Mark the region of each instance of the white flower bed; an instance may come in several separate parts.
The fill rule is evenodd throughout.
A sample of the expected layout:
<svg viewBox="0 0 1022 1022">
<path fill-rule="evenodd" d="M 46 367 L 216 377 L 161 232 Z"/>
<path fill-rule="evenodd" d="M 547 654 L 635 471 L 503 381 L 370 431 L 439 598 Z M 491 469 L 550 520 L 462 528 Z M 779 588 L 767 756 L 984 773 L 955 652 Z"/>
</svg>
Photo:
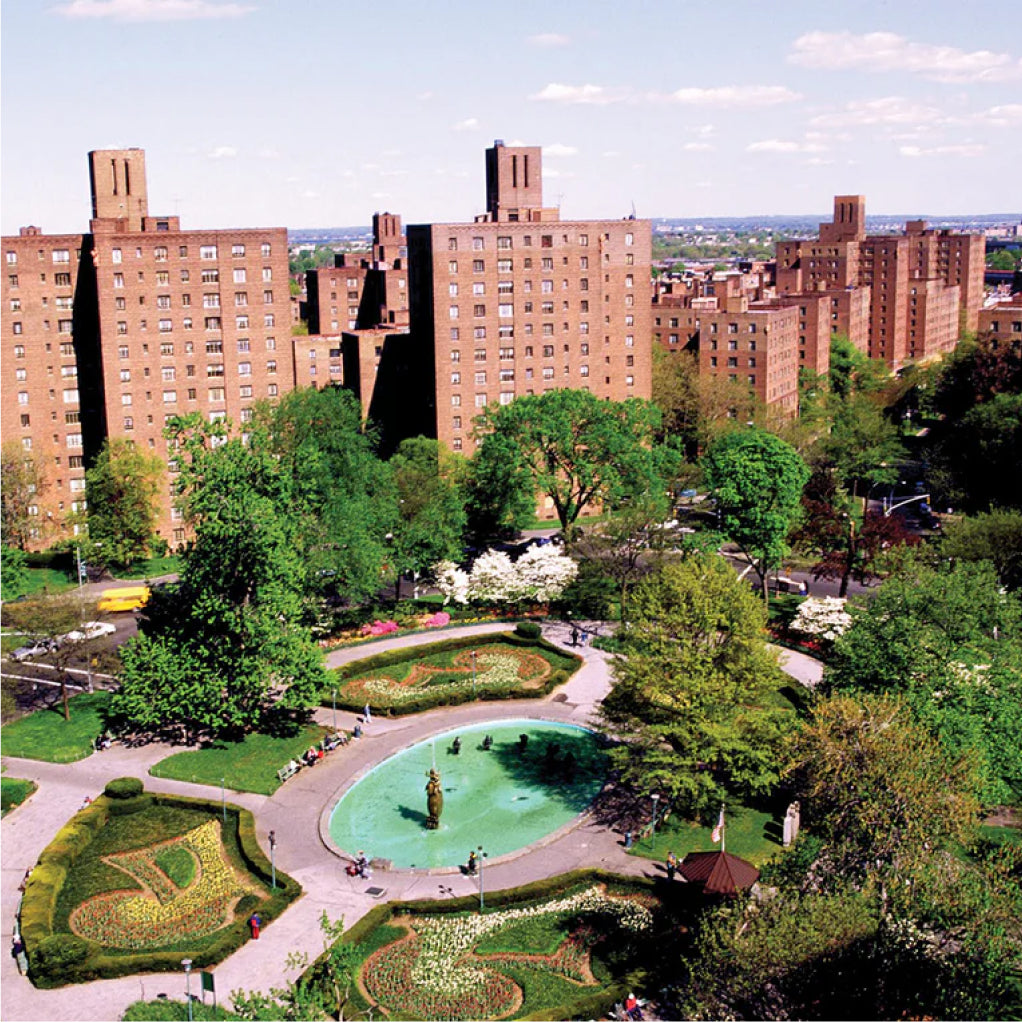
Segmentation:
<svg viewBox="0 0 1022 1022">
<path fill-rule="evenodd" d="M 809 597 L 801 603 L 791 625 L 792 630 L 833 642 L 846 632 L 852 623 L 852 618 L 846 609 L 846 600 L 835 597 Z"/>
</svg>

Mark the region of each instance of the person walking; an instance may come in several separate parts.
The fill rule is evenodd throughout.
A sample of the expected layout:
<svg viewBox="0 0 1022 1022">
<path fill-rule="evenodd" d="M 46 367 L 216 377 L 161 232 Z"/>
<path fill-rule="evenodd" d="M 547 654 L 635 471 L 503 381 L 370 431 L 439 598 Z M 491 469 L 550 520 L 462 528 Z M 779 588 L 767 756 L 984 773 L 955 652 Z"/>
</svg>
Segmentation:
<svg viewBox="0 0 1022 1022">
<path fill-rule="evenodd" d="M 668 881 L 674 881 L 678 863 L 676 857 L 673 851 L 668 851 L 666 858 L 666 871 Z"/>
<path fill-rule="evenodd" d="M 477 858 L 474 849 L 469 855 L 466 866 L 466 871 L 468 875 L 475 875 L 477 871 Z"/>
<path fill-rule="evenodd" d="M 248 920 L 251 930 L 252 939 L 259 939 L 260 935 L 261 922 L 261 918 L 257 912 L 253 912 Z"/>
<path fill-rule="evenodd" d="M 364 707 L 363 713 L 364 723 L 367 724 L 371 722 L 371 706 L 367 703 Z"/>
<path fill-rule="evenodd" d="M 26 949 L 20 934 L 16 933 L 13 939 L 11 951 L 11 955 L 15 960 L 20 975 L 26 975 L 28 968 L 28 963 Z"/>
</svg>

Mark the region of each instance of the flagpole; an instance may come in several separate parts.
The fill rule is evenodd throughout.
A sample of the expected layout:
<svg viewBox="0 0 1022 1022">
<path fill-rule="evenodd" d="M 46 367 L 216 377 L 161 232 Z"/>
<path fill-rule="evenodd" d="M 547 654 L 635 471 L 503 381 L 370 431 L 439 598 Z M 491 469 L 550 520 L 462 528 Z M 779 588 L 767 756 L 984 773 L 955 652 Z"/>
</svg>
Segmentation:
<svg viewBox="0 0 1022 1022">
<path fill-rule="evenodd" d="M 721 851 L 723 854 L 726 850 L 726 819 L 724 811 L 724 806 L 722 803 L 721 810 Z"/>
</svg>

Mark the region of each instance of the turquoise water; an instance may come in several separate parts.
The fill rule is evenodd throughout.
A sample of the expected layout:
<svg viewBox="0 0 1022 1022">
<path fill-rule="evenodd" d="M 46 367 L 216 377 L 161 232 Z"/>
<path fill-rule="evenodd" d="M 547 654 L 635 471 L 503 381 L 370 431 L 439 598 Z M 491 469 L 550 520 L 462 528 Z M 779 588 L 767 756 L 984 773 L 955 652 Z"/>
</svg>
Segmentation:
<svg viewBox="0 0 1022 1022">
<path fill-rule="evenodd" d="M 592 732 L 578 726 L 531 720 L 512 720 L 469 726 L 449 731 L 397 753 L 373 769 L 342 796 L 330 816 L 329 835 L 340 849 L 390 859 L 396 868 L 450 867 L 466 862 L 469 851 L 481 845 L 490 859 L 525 847 L 567 823 L 587 808 L 601 789 L 607 773 L 607 759 Z M 434 759 L 441 776 L 444 804 L 438 830 L 426 830 L 426 783 Z M 559 764 L 570 750 L 576 766 L 570 776 Z M 524 754 L 519 750 L 519 737 L 523 732 L 529 738 Z M 481 744 L 485 735 L 493 737 L 493 748 L 484 751 Z M 456 756 L 451 747 L 456 735 L 462 743 Z"/>
</svg>

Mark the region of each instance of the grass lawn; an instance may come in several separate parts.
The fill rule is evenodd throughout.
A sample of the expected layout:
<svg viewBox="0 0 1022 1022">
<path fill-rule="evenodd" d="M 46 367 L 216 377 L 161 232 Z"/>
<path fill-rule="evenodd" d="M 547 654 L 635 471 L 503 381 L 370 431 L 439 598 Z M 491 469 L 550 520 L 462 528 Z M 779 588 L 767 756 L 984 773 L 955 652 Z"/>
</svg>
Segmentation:
<svg viewBox="0 0 1022 1022">
<path fill-rule="evenodd" d="M 110 692 L 96 692 L 77 695 L 70 699 L 70 721 L 64 721 L 62 706 L 59 702 L 52 708 L 37 711 L 3 726 L 1 734 L 4 755 L 35 759 L 57 763 L 67 763 L 85 758 L 93 752 L 95 739 L 105 730 L 106 711 L 111 697 Z"/>
<path fill-rule="evenodd" d="M 116 571 L 113 576 L 119 580 L 140 580 L 170 574 L 178 573 L 182 570 L 183 564 L 181 558 L 175 555 L 165 557 L 149 559 L 145 561 L 141 561 L 127 568 Z"/>
<path fill-rule="evenodd" d="M 27 597 L 31 597 L 48 593 L 53 594 L 65 592 L 75 588 L 75 583 L 65 571 L 51 568 L 30 568 L 26 571 L 27 577 L 24 593 Z"/>
<path fill-rule="evenodd" d="M 174 754 L 154 765 L 149 772 L 154 776 L 214 786 L 220 786 L 222 778 L 228 789 L 270 795 L 280 786 L 276 772 L 292 759 L 298 759 L 312 745 L 318 744 L 329 729 L 310 724 L 292 737 L 278 737 L 255 733 L 248 735 L 239 742 L 218 742 L 209 748 Z"/>
<path fill-rule="evenodd" d="M 782 847 L 778 820 L 770 813 L 743 806 L 737 806 L 726 809 L 726 850 L 759 866 Z M 655 837 L 636 840 L 631 850 L 632 854 L 660 861 L 665 860 L 668 851 L 673 851 L 680 860 L 689 852 L 719 850 L 719 844 L 714 844 L 711 839 L 712 826 L 703 826 L 697 823 L 672 817 L 665 825 L 658 825 Z"/>
<path fill-rule="evenodd" d="M 242 1017 L 218 1005 L 215 1009 L 211 1003 L 205 1004 L 198 1000 L 193 1001 L 191 1013 L 186 1002 L 168 999 L 159 999 L 151 1001 L 136 1001 L 128 1006 L 121 1017 L 126 1022 L 185 1022 L 191 1018 L 196 1022 L 214 1022 L 220 1020 L 236 1019 Z M 194 985 L 198 988 L 199 982 L 197 977 Z"/>
<path fill-rule="evenodd" d="M 37 785 L 33 781 L 16 778 L 1 777 L 0 782 L 0 815 L 5 815 L 12 809 L 24 802 L 36 789 Z"/>
</svg>

